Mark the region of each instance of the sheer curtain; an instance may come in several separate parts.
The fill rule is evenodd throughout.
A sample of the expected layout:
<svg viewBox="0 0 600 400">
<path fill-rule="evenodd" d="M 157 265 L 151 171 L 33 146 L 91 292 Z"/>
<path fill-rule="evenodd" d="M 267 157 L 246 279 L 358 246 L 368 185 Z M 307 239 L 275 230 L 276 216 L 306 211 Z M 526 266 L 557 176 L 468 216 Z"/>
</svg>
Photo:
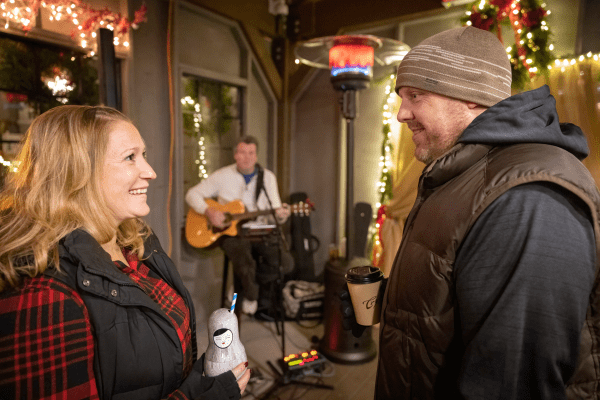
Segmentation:
<svg viewBox="0 0 600 400">
<path fill-rule="evenodd" d="M 586 135 L 591 153 L 583 162 L 596 181 L 596 185 L 600 187 L 600 62 L 589 58 L 582 61 L 576 62 L 567 66 L 553 66 L 547 78 L 543 77 L 534 80 L 526 90 L 537 88 L 545 84 L 549 86 L 551 93 L 556 99 L 559 121 L 572 123 L 580 127 Z"/>
<path fill-rule="evenodd" d="M 584 165 L 589 169 L 597 184 L 600 188 L 600 62 L 589 58 L 566 66 L 554 66 L 549 72 L 548 78 L 542 77 L 535 80 L 523 90 L 531 90 L 547 84 L 556 100 L 560 122 L 569 122 L 579 126 L 587 136 L 590 154 L 584 161 Z M 414 158 L 414 144 L 412 140 L 412 134 L 405 124 L 401 124 L 396 156 L 397 160 L 393 177 L 393 196 L 387 207 L 386 217 L 381 228 L 382 256 L 382 268 L 387 277 L 391 268 L 395 254 L 399 246 L 405 222 L 416 198 L 418 179 L 425 165 Z"/>
<path fill-rule="evenodd" d="M 419 177 L 425 165 L 414 158 L 414 154 L 415 146 L 412 140 L 412 132 L 408 129 L 406 124 L 399 124 L 397 127 L 400 131 L 398 138 L 395 168 L 393 172 L 393 196 L 386 208 L 386 218 L 383 222 L 381 230 L 382 256 L 381 267 L 386 277 L 388 276 L 396 253 L 402 237 L 402 231 L 407 217 L 416 199 Z M 397 114 L 399 106 L 394 110 Z"/>
</svg>

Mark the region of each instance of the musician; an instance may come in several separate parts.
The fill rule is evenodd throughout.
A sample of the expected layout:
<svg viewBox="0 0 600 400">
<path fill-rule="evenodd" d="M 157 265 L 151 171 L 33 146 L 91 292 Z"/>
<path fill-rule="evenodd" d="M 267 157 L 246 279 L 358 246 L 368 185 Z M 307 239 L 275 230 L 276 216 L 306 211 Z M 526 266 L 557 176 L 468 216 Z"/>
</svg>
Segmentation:
<svg viewBox="0 0 600 400">
<path fill-rule="evenodd" d="M 221 168 L 195 186 L 189 189 L 185 197 L 187 204 L 200 214 L 204 214 L 213 226 L 223 228 L 227 226 L 223 212 L 207 205 L 205 199 L 217 197 L 219 202 L 224 204 L 236 200 L 241 200 L 247 212 L 262 210 L 274 209 L 279 224 L 285 223 L 290 214 L 290 206 L 281 202 L 275 175 L 272 171 L 262 168 L 257 162 L 258 141 L 255 137 L 247 135 L 239 138 L 234 149 L 235 163 Z M 232 262 L 234 273 L 241 281 L 242 289 L 241 311 L 252 316 L 259 309 L 270 309 L 269 284 L 278 278 L 280 264 L 279 257 L 281 253 L 281 264 L 283 275 L 293 271 L 293 259 L 287 250 L 282 246 L 274 235 L 269 236 L 272 240 L 251 240 L 243 235 L 221 237 L 220 245 Z M 242 230 L 256 228 L 274 223 L 272 215 L 260 216 L 255 220 L 242 224 Z M 258 265 L 254 256 L 260 256 L 263 262 Z"/>
</svg>

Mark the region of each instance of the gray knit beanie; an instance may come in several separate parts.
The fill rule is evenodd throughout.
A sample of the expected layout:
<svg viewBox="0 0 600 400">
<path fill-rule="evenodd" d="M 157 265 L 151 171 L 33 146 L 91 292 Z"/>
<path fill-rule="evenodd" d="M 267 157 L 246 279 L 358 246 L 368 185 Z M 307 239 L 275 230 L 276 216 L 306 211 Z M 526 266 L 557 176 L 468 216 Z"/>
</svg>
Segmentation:
<svg viewBox="0 0 600 400">
<path fill-rule="evenodd" d="M 511 96 L 511 69 L 507 54 L 503 46 L 494 34 L 484 30 L 468 26 L 448 30 L 427 38 L 410 50 L 399 65 L 398 70 L 395 91 L 405 86 L 417 88 L 449 97 L 471 102 L 489 107 Z"/>
</svg>

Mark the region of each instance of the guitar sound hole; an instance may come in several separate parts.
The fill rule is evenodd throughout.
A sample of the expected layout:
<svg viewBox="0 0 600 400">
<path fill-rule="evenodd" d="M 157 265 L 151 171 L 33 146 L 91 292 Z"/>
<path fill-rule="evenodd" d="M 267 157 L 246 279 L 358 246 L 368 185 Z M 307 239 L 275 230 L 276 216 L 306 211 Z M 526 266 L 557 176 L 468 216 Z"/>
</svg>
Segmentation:
<svg viewBox="0 0 600 400">
<path fill-rule="evenodd" d="M 213 233 L 220 233 L 226 230 L 227 228 L 228 230 L 228 226 L 227 226 L 223 228 L 218 228 L 214 226 L 212 226 L 211 229 Z"/>
</svg>

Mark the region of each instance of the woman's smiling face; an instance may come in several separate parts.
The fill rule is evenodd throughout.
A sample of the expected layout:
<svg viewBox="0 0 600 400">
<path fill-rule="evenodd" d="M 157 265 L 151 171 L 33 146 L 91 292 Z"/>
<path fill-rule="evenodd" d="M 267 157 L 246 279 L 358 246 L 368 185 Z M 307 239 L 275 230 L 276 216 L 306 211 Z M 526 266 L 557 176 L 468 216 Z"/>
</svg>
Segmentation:
<svg viewBox="0 0 600 400">
<path fill-rule="evenodd" d="M 150 180 L 156 178 L 156 174 L 145 158 L 145 145 L 138 131 L 132 124 L 122 121 L 118 121 L 113 124 L 109 137 L 102 174 L 101 186 L 107 204 L 112 214 L 116 226 L 128 219 L 146 216 L 150 210 L 146 201 L 147 197 L 146 193 Z"/>
</svg>

